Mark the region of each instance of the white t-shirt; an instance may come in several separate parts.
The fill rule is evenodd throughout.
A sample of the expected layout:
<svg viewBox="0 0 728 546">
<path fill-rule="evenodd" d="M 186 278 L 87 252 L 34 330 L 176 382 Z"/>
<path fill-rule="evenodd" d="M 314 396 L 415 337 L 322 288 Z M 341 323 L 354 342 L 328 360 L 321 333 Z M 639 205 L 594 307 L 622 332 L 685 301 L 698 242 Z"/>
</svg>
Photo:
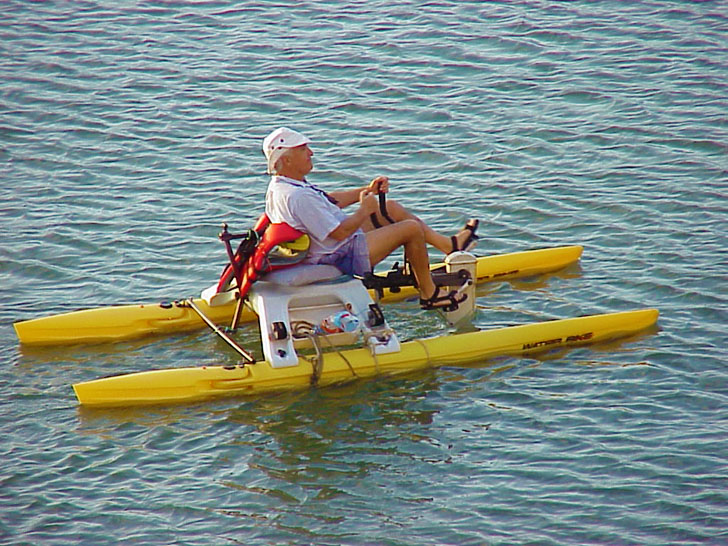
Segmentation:
<svg viewBox="0 0 728 546">
<path fill-rule="evenodd" d="M 347 216 L 342 209 L 328 200 L 321 190 L 313 188 L 311 184 L 304 181 L 294 180 L 286 177 L 275 175 L 271 179 L 266 195 L 266 213 L 271 222 L 276 223 L 285 222 L 292 227 L 309 235 L 311 243 L 306 261 L 315 262 L 321 256 L 331 254 L 348 241 L 349 237 L 339 242 L 328 235 L 336 229 Z"/>
</svg>

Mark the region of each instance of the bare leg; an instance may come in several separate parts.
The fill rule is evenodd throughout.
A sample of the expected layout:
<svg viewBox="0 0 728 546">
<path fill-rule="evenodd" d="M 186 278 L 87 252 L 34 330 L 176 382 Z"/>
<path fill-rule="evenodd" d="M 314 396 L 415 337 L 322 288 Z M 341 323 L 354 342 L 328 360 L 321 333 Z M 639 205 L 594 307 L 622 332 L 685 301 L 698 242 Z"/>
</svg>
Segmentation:
<svg viewBox="0 0 728 546">
<path fill-rule="evenodd" d="M 385 225 L 381 228 L 368 231 L 366 235 L 369 248 L 370 262 L 373 267 L 399 247 L 404 246 L 423 299 L 429 298 L 435 293 L 436 287 L 430 274 L 429 261 L 424 231 L 420 222 L 413 219 L 407 219 L 396 223 Z"/>
<path fill-rule="evenodd" d="M 423 221 L 397 202 L 393 200 L 387 200 L 387 211 L 390 217 L 396 222 L 401 222 L 405 220 L 412 220 L 418 223 L 421 227 L 426 243 L 431 245 L 445 254 L 452 252 L 452 242 L 450 237 L 439 233 L 432 229 Z M 469 231 L 465 230 L 461 230 L 456 236 L 460 247 L 469 235 Z M 371 220 L 367 220 L 361 227 L 367 233 L 376 229 Z M 379 211 L 376 212 L 377 218 L 380 225 L 386 227 L 390 225 L 388 220 L 383 217 Z"/>
</svg>

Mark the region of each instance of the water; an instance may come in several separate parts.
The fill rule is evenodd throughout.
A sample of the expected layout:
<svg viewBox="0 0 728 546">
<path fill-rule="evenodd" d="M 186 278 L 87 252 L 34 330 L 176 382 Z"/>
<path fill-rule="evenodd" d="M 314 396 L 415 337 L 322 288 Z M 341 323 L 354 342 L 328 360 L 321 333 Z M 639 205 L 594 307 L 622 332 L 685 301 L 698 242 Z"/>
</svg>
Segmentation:
<svg viewBox="0 0 728 546">
<path fill-rule="evenodd" d="M 727 342 L 728 20 L 725 2 L 307 2 L 302 4 L 202 2 L 4 2 L 0 8 L 1 241 L 1 351 L 0 544 L 239 544 L 722 544 L 728 542 Z M 30 350 L 17 345 L 11 322 L 82 307 L 195 295 L 218 276 L 225 255 L 215 236 L 222 221 L 243 229 L 260 213 L 266 181 L 260 143 L 279 124 L 298 128 L 314 140 L 315 182 L 327 188 L 360 186 L 379 173 L 392 177 L 392 196 L 421 213 L 434 227 L 451 234 L 470 216 L 481 217 L 481 254 L 561 244 L 584 244 L 581 266 L 547 277 L 480 288 L 478 328 L 650 306 L 662 311 L 658 331 L 618 343 L 527 359 L 511 358 L 316 391 L 164 408 L 92 411 L 78 408 L 69 384 L 117 372 L 235 360 L 223 344 L 205 332 L 103 345 Z M 431 335 L 441 327 L 438 319 L 405 302 L 386 311 L 404 337 Z"/>
</svg>

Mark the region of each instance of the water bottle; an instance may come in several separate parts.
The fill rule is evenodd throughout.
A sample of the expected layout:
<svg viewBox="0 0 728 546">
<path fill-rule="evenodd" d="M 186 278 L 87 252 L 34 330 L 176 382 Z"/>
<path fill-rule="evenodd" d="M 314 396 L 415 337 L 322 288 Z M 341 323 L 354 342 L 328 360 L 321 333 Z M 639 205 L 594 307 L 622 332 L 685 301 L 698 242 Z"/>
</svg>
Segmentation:
<svg viewBox="0 0 728 546">
<path fill-rule="evenodd" d="M 348 311 L 343 310 L 333 314 L 324 318 L 314 331 L 319 334 L 331 334 L 345 332 L 355 332 L 359 327 L 360 320 Z"/>
</svg>

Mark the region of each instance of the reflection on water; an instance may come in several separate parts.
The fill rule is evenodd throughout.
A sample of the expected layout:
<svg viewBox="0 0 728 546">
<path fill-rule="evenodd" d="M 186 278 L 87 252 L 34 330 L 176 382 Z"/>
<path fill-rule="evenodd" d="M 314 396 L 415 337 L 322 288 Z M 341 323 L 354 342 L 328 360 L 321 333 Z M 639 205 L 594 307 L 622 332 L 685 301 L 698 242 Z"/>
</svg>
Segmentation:
<svg viewBox="0 0 728 546">
<path fill-rule="evenodd" d="M 34 544 L 357 544 L 721 544 L 728 521 L 725 481 L 726 309 L 726 141 L 725 15 L 715 2 L 592 3 L 350 3 L 332 12 L 330 3 L 249 3 L 233 8 L 212 2 L 86 4 L 3 2 L 2 125 L 0 348 L 0 433 L 0 541 Z M 479 286 L 475 327 L 484 328 L 646 307 L 660 309 L 659 328 L 627 340 L 524 358 L 505 358 L 322 389 L 179 406 L 91 411 L 77 406 L 70 384 L 109 374 L 169 367 L 236 363 L 238 358 L 208 331 L 95 346 L 18 348 L 11 322 L 88 306 L 168 300 L 196 294 L 218 276 L 226 257 L 216 238 L 221 222 L 248 227 L 261 213 L 267 183 L 259 141 L 278 125 L 293 126 L 313 138 L 316 164 L 311 180 L 328 190 L 365 184 L 378 173 L 391 177 L 393 195 L 437 229 L 449 234 L 470 217 L 479 217 L 482 255 L 569 244 L 585 246 L 580 266 L 549 276 Z M 387 306 L 388 319 L 406 340 L 444 331 L 443 320 L 410 301 Z M 244 346 L 257 350 L 257 327 L 236 334 Z"/>
</svg>

